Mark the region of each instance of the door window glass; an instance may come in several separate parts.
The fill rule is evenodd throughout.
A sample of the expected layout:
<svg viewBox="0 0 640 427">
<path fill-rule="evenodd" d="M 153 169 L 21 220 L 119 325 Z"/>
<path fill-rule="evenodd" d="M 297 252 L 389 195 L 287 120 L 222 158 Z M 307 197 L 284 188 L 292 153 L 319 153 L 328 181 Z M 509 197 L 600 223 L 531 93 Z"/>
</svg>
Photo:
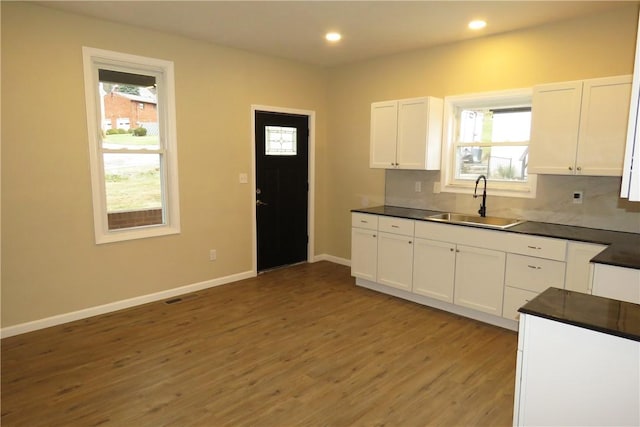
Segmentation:
<svg viewBox="0 0 640 427">
<path fill-rule="evenodd" d="M 270 126 L 265 126 L 265 154 L 278 156 L 297 155 L 297 148 L 296 141 L 297 135 L 296 128 L 292 127 Z"/>
</svg>

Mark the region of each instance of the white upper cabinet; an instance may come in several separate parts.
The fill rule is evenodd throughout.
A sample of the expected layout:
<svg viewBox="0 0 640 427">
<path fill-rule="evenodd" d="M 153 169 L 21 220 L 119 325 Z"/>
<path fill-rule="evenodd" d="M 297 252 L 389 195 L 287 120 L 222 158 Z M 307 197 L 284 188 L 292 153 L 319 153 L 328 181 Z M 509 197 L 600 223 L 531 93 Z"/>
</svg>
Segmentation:
<svg viewBox="0 0 640 427">
<path fill-rule="evenodd" d="M 442 129 L 443 105 L 442 99 L 430 97 L 417 98 L 371 103 L 370 168 L 389 168 L 423 170 L 438 170 L 440 166 L 440 160 Z"/>
<path fill-rule="evenodd" d="M 617 76 L 604 78 L 541 85 L 534 87 L 532 106 L 532 119 L 529 172 L 541 174 L 612 176 L 621 176 L 627 127 L 627 113 L 631 90 L 631 76 Z"/>
<path fill-rule="evenodd" d="M 532 111 L 531 134 L 529 161 L 528 173 L 553 174 L 572 174 L 575 163 L 576 149 L 580 119 L 580 106 L 582 95 L 582 82 L 564 82 L 566 83 L 549 84 L 534 87 L 532 102 Z"/>
<path fill-rule="evenodd" d="M 625 154 L 624 158 L 623 173 L 621 189 L 621 197 L 627 198 L 631 201 L 640 201 L 640 121 L 638 120 L 640 110 L 639 106 L 640 102 L 640 32 L 639 30 L 636 46 L 636 51 L 631 98 L 630 103 Z"/>
</svg>

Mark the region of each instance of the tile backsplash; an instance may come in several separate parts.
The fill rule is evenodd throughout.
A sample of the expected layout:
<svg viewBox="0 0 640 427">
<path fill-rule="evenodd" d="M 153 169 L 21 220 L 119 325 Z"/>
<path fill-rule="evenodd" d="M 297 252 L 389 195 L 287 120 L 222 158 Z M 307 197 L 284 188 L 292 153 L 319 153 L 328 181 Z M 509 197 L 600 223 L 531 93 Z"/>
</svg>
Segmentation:
<svg viewBox="0 0 640 427">
<path fill-rule="evenodd" d="M 640 233 L 640 202 L 629 202 L 619 197 L 621 179 L 616 177 L 565 176 L 539 175 L 537 185 L 537 197 L 532 199 L 491 196 L 491 182 L 487 190 L 487 215 L 494 216 L 523 218 L 528 220 L 611 230 Z M 440 181 L 440 171 L 431 171 L 387 170 L 385 176 L 385 205 L 473 214 L 477 213 L 480 201 L 469 194 L 444 193 L 433 193 L 434 183 Z M 572 198 L 573 191 L 583 191 L 583 204 L 574 204 Z M 422 192 L 415 192 L 415 182 L 421 182 Z"/>
</svg>

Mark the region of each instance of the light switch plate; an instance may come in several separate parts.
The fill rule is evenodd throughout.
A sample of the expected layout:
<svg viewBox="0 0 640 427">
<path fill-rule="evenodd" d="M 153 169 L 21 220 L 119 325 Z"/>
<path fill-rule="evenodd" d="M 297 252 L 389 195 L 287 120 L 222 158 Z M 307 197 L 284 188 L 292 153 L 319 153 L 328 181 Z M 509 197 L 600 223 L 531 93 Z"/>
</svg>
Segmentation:
<svg viewBox="0 0 640 427">
<path fill-rule="evenodd" d="M 243 184 L 247 184 L 248 182 L 248 174 L 246 173 L 240 173 L 239 176 L 239 183 Z"/>
</svg>

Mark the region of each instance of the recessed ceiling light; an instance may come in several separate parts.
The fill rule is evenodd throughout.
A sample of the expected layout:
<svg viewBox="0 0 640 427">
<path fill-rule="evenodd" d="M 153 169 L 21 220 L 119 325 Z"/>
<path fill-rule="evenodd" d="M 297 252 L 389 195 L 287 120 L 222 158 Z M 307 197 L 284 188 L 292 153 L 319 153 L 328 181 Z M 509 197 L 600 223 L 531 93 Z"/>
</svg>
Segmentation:
<svg viewBox="0 0 640 427">
<path fill-rule="evenodd" d="M 468 24 L 468 28 L 472 29 L 473 30 L 478 30 L 483 28 L 486 27 L 487 23 L 483 20 L 473 20 Z"/>
<path fill-rule="evenodd" d="M 332 42 L 336 42 L 342 39 L 342 35 L 336 32 L 330 32 L 325 35 L 326 40 Z"/>
</svg>

